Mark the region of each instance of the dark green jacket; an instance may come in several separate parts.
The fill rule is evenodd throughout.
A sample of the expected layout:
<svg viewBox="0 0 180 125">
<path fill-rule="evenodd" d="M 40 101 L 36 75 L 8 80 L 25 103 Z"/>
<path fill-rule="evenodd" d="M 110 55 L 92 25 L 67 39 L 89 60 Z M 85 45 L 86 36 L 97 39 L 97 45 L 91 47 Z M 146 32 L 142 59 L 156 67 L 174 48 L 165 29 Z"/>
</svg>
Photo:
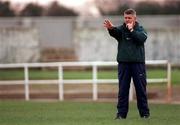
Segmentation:
<svg viewBox="0 0 180 125">
<path fill-rule="evenodd" d="M 108 30 L 110 35 L 115 38 L 118 42 L 118 48 L 117 61 L 120 62 L 145 62 L 145 51 L 144 44 L 147 38 L 147 34 L 141 25 L 140 27 L 137 21 L 134 27 L 134 30 L 131 32 L 128 30 L 125 24 L 122 25 L 117 27 L 113 27 L 113 29 L 109 30 Z"/>
</svg>

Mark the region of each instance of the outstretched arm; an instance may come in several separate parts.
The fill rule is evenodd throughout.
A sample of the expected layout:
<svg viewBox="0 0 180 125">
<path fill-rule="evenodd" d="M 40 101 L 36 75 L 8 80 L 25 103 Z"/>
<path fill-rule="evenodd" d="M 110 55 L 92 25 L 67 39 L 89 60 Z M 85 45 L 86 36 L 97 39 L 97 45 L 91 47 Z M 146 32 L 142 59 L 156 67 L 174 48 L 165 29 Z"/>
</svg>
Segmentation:
<svg viewBox="0 0 180 125">
<path fill-rule="evenodd" d="M 116 39 L 116 40 L 120 39 L 121 36 L 120 33 L 121 35 L 120 31 L 121 33 L 120 29 L 119 29 L 112 24 L 111 21 L 110 21 L 106 19 L 104 22 L 104 27 L 108 29 L 110 35 Z"/>
</svg>

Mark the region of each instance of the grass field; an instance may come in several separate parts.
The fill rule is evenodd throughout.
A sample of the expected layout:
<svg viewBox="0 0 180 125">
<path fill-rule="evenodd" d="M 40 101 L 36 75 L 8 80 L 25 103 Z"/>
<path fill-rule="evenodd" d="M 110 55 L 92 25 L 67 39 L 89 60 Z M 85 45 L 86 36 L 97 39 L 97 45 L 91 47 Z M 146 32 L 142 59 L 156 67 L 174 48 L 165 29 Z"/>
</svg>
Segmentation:
<svg viewBox="0 0 180 125">
<path fill-rule="evenodd" d="M 30 79 L 58 79 L 58 74 L 57 70 L 39 70 L 31 69 L 29 75 L 30 75 Z M 12 80 L 23 79 L 24 76 L 23 71 L 24 70 L 14 70 L 10 69 L 12 70 L 0 70 L 0 80 Z M 77 71 L 65 71 L 64 74 L 64 79 L 91 79 L 92 77 L 92 72 L 90 71 L 83 71 L 85 70 L 80 71 L 76 70 Z M 166 70 L 158 69 L 150 69 L 152 70 L 147 70 L 147 74 L 148 78 L 165 78 L 166 76 Z M 103 79 L 116 79 L 117 77 L 117 71 L 115 70 L 111 70 L 109 71 L 99 71 L 98 74 L 98 78 Z M 180 84 L 180 70 L 176 69 L 174 70 L 172 70 L 172 83 L 175 84 Z"/>
<path fill-rule="evenodd" d="M 141 119 L 138 114 L 137 108 L 135 103 L 131 103 L 129 112 L 128 116 L 126 120 L 114 120 L 116 109 L 116 103 L 90 102 L 34 102 L 14 101 L 0 101 L 0 125 L 120 125 L 118 124 L 125 125 L 180 125 L 180 105 L 157 104 L 150 104 L 151 116 L 149 119 Z"/>
</svg>

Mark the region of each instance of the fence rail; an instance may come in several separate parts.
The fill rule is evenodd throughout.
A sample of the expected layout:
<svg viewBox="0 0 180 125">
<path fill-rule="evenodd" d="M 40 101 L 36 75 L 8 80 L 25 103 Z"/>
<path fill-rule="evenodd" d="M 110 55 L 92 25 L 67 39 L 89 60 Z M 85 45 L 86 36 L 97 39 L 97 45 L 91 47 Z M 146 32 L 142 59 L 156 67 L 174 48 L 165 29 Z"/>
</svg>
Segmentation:
<svg viewBox="0 0 180 125">
<path fill-rule="evenodd" d="M 118 80 L 116 79 L 99 79 L 97 78 L 98 72 L 98 67 L 105 66 L 117 66 L 117 62 L 52 62 L 48 63 L 29 63 L 9 64 L 0 64 L 0 69 L 7 68 L 24 68 L 24 80 L 18 80 L 4 81 L 6 80 L 0 81 L 0 85 L 12 85 L 24 84 L 25 92 L 25 100 L 29 100 L 30 99 L 29 92 L 29 85 L 32 84 L 58 84 L 59 89 L 58 90 L 59 96 L 59 100 L 64 100 L 64 84 L 75 84 L 80 83 L 78 84 L 92 83 L 92 86 L 93 100 L 97 100 L 98 98 L 98 84 L 103 83 L 118 83 Z M 33 68 L 36 67 L 57 67 L 58 69 L 58 79 L 56 80 L 30 80 L 29 77 L 29 68 Z M 68 80 L 63 78 L 63 75 L 64 67 L 73 67 L 79 66 L 83 66 L 81 67 L 88 66 L 92 67 L 92 79 L 80 79 Z M 171 101 L 171 64 L 166 60 L 148 60 L 150 61 L 146 61 L 146 65 L 166 65 L 167 67 L 167 78 L 149 79 L 147 79 L 147 82 L 150 83 L 164 82 L 167 83 L 167 101 Z M 133 88 L 131 83 L 129 98 L 131 100 L 133 100 Z"/>
</svg>

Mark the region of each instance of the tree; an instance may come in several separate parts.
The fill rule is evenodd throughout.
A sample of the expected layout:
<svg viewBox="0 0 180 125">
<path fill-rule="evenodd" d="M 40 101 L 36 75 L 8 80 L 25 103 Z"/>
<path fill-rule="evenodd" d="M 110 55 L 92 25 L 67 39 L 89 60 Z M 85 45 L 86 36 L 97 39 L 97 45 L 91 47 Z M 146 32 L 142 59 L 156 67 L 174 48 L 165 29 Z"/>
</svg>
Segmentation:
<svg viewBox="0 0 180 125">
<path fill-rule="evenodd" d="M 102 15 L 122 15 L 125 10 L 129 8 L 130 7 L 126 4 L 122 4 L 124 5 L 121 5 L 115 10 L 107 12 L 104 12 L 100 7 L 100 13 L 101 11 Z"/>
<path fill-rule="evenodd" d="M 136 11 L 138 15 L 158 15 L 163 14 L 165 15 L 170 14 L 168 15 L 176 14 L 180 14 L 180 1 L 166 1 L 162 4 L 158 3 L 160 2 L 150 1 L 145 1 L 143 2 L 139 2 L 135 3 L 131 2 L 123 4 L 119 4 L 119 6 L 116 10 L 110 11 L 112 10 L 108 11 L 105 11 L 101 8 L 99 8 L 101 13 L 103 14 L 101 15 L 118 15 L 123 14 L 124 10 L 128 8 L 134 8 Z"/>
<path fill-rule="evenodd" d="M 162 14 L 180 14 L 180 2 L 178 1 L 173 1 L 175 2 L 169 1 L 165 2 L 165 3 L 163 7 Z"/>
<path fill-rule="evenodd" d="M 130 6 L 126 4 L 122 4 L 124 5 L 119 6 L 117 10 L 117 15 L 122 15 L 126 9 L 130 8 Z"/>
<path fill-rule="evenodd" d="M 150 15 L 161 14 L 162 7 L 158 4 L 160 3 L 154 2 L 140 2 L 136 5 L 135 9 L 138 15 L 146 15 L 146 14 Z"/>
<path fill-rule="evenodd" d="M 15 16 L 15 14 L 14 9 L 13 11 L 10 7 L 10 3 L 8 2 L 1 2 L 0 0 L 0 17 L 10 17 Z"/>
<path fill-rule="evenodd" d="M 20 12 L 20 16 L 42 16 L 44 10 L 42 6 L 35 4 L 31 3 L 27 5 L 26 5 L 24 9 Z"/>
<path fill-rule="evenodd" d="M 59 5 L 56 1 L 52 3 L 49 7 L 46 14 L 48 16 L 77 16 L 78 14 L 72 10 L 64 7 L 61 5 Z"/>
</svg>

